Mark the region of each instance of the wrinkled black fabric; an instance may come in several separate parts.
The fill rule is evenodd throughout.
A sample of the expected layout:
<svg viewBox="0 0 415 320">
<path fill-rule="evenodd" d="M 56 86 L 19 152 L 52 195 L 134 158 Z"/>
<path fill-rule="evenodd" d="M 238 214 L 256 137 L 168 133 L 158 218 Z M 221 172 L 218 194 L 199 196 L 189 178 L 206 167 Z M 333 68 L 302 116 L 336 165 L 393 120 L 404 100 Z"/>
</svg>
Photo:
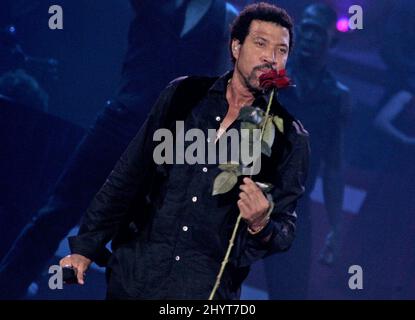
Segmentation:
<svg viewBox="0 0 415 320">
<path fill-rule="evenodd" d="M 156 165 L 152 158 L 155 142 L 151 140 L 157 128 L 174 126 L 167 119 L 172 113 L 183 114 L 183 105 L 177 98 L 171 103 L 173 95 L 187 82 L 189 97 L 194 91 L 189 85 L 200 86 L 200 79 L 192 84 L 192 78 L 173 82 L 162 93 L 145 123 L 127 149 L 92 202 L 83 219 L 78 236 L 70 238 L 71 251 L 95 260 L 99 258 L 105 245 L 109 240 L 123 238 L 118 240 L 108 264 L 108 298 L 171 299 L 207 299 L 212 288 L 227 246 L 238 212 L 236 203 L 239 192 L 237 187 L 224 195 L 211 196 L 213 180 L 221 170 L 215 164 L 188 164 Z M 308 164 L 308 135 L 303 130 L 297 131 L 292 124 L 294 120 L 276 101 L 272 111 L 284 118 L 284 134 L 277 132 L 271 159 L 263 156 L 261 173 L 254 180 L 271 183 L 275 186 L 272 192 L 275 204 L 271 222 L 258 235 L 250 235 L 246 230 L 246 223 L 241 224 L 231 259 L 227 267 L 216 298 L 223 299 L 234 299 L 239 297 L 240 287 L 249 270 L 249 266 L 255 261 L 273 253 L 288 250 L 294 238 L 296 217 L 295 210 L 297 199 L 303 194 Z M 208 128 L 218 129 L 219 123 L 215 117 L 225 118 L 228 106 L 225 96 L 227 80 L 231 76 L 231 72 L 217 80 L 214 84 L 184 118 L 185 129 L 200 128 L 206 133 Z M 232 128 L 240 129 L 240 122 L 232 123 Z M 266 236 L 271 236 L 268 242 L 262 241 Z M 132 232 L 131 221 L 135 226 Z"/>
</svg>

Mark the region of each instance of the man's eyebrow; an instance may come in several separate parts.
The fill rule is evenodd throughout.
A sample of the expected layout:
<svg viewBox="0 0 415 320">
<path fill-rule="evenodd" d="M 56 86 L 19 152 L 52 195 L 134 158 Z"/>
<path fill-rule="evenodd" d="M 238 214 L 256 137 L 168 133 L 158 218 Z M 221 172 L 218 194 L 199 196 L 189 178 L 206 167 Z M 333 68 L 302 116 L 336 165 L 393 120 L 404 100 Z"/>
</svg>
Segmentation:
<svg viewBox="0 0 415 320">
<path fill-rule="evenodd" d="M 252 37 L 255 39 L 260 39 L 267 42 L 270 42 L 269 38 L 268 40 L 264 35 L 254 34 L 252 34 Z M 283 46 L 287 48 L 290 46 L 286 43 L 282 42 L 281 43 L 277 43 L 276 46 Z"/>
<path fill-rule="evenodd" d="M 268 42 L 269 40 L 263 36 L 259 35 L 254 35 L 252 36 L 256 39 L 260 39 Z"/>
</svg>

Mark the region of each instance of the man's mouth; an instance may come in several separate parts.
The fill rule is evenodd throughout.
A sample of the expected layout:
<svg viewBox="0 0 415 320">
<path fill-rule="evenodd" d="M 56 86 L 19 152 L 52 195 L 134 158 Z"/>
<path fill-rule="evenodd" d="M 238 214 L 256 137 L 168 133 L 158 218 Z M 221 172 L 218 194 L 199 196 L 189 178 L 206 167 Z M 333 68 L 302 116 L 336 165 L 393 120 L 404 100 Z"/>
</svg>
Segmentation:
<svg viewBox="0 0 415 320">
<path fill-rule="evenodd" d="M 274 70 L 274 68 L 264 67 L 266 68 L 261 68 L 257 70 L 262 74 L 269 72 L 272 70 Z"/>
</svg>

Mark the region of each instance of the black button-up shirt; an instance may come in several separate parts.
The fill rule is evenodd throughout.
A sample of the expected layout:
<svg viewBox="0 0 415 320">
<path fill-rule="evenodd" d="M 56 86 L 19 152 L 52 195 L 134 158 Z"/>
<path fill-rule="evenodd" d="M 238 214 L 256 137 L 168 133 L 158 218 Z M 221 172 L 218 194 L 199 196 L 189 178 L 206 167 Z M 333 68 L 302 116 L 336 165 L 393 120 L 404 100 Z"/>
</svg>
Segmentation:
<svg viewBox="0 0 415 320">
<path fill-rule="evenodd" d="M 184 131 L 197 128 L 205 133 L 205 163 L 162 165 L 164 175 L 151 197 L 150 218 L 140 231 L 140 235 L 115 249 L 108 265 L 110 278 L 109 287 L 111 292 L 111 277 L 117 278 L 117 282 L 131 298 L 170 299 L 207 299 L 220 269 L 238 213 L 237 203 L 240 183 L 226 194 L 212 196 L 213 180 L 222 171 L 218 168 L 219 146 L 208 133 L 208 128 L 217 130 L 228 109 L 226 94 L 227 81 L 233 73 L 229 72 L 224 76 L 220 77 L 184 119 Z M 290 116 L 286 116 L 286 134 L 277 134 L 273 149 L 273 157 L 263 160 L 261 174 L 253 179 L 263 182 L 271 182 L 275 187 L 273 193 L 275 204 L 271 222 L 258 235 L 250 235 L 246 230 L 246 224 L 242 221 L 229 263 L 226 268 L 216 298 L 234 299 L 239 297 L 240 286 L 248 271 L 251 263 L 271 253 L 288 249 L 294 237 L 296 215 L 294 211 L 297 199 L 303 192 L 308 159 L 308 139 L 306 134 L 293 130 Z M 141 176 L 134 177 L 141 163 L 134 158 L 140 149 L 139 143 L 134 140 L 102 188 L 88 210 L 78 236 L 70 240 L 72 252 L 95 258 L 92 248 L 98 249 L 110 235 L 109 226 L 115 223 L 122 201 L 128 201 L 133 186 Z M 207 163 L 209 144 L 216 144 L 216 164 Z M 240 123 L 237 119 L 229 128 L 240 130 Z M 194 142 L 188 140 L 184 145 L 185 149 Z M 169 100 L 162 98 L 169 92 L 163 92 L 159 101 Z M 266 236 L 271 236 L 268 242 L 263 241 Z M 228 144 L 228 155 L 230 155 L 230 145 Z M 154 128 L 144 132 L 154 132 Z"/>
<path fill-rule="evenodd" d="M 169 170 L 168 176 L 161 186 L 161 190 L 154 209 L 150 239 L 151 250 L 146 253 L 151 256 L 157 251 L 157 272 L 151 272 L 147 277 L 154 277 L 153 281 L 147 278 L 148 282 L 159 284 L 152 290 L 159 291 L 159 297 L 207 299 L 220 269 L 220 264 L 225 255 L 227 245 L 231 235 L 230 231 L 236 220 L 236 201 L 235 192 L 230 193 L 227 197 L 219 196 L 212 196 L 213 181 L 221 171 L 216 164 L 208 164 L 208 144 L 215 144 L 214 137 L 209 137 L 208 129 L 218 129 L 221 120 L 225 117 L 228 107 L 224 94 L 227 82 L 226 77 L 217 81 L 209 91 L 206 97 L 194 108 L 183 124 L 186 133 L 191 129 L 201 129 L 204 133 L 205 141 L 197 141 L 205 146 L 205 161 L 201 164 L 173 164 Z M 185 149 L 194 142 L 186 141 L 184 145 Z M 233 124 L 231 128 L 239 127 L 239 121 Z M 216 159 L 218 156 L 218 142 L 216 146 Z"/>
</svg>

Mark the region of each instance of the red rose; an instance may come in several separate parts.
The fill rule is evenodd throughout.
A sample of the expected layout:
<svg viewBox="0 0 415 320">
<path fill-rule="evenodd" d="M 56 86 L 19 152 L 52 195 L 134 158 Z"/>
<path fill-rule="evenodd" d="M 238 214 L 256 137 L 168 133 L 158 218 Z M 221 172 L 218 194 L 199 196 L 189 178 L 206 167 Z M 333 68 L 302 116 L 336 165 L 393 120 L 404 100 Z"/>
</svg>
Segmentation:
<svg viewBox="0 0 415 320">
<path fill-rule="evenodd" d="M 291 79 L 286 76 L 286 72 L 285 69 L 279 70 L 277 73 L 277 71 L 273 69 L 263 74 L 259 77 L 259 83 L 260 87 L 266 90 L 273 88 L 279 89 L 287 87 L 291 85 L 292 84 Z"/>
</svg>

